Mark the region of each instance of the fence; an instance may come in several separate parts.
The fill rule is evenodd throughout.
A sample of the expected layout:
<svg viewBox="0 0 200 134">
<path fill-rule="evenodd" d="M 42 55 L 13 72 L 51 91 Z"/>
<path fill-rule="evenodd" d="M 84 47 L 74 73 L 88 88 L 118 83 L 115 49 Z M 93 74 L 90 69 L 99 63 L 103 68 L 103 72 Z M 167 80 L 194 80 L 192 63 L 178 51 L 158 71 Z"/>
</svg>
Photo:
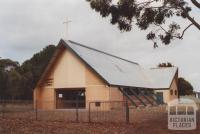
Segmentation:
<svg viewBox="0 0 200 134">
<path fill-rule="evenodd" d="M 127 122 L 128 124 L 129 120 L 129 112 L 128 103 L 125 101 L 102 101 L 100 102 L 89 102 L 89 122 Z"/>
<path fill-rule="evenodd" d="M 36 120 L 57 121 L 78 122 L 124 122 L 128 121 L 128 115 L 126 105 L 127 103 L 123 101 L 114 101 L 110 102 L 110 101 L 93 102 L 73 101 L 67 101 L 57 102 L 55 105 L 54 101 L 37 101 L 34 105 L 33 101 L 8 100 L 0 100 L 0 118 L 20 118 Z M 114 118 L 114 117 L 118 117 L 119 118 Z"/>
<path fill-rule="evenodd" d="M 36 111 L 36 119 L 39 120 L 44 120 L 59 121 L 76 122 L 88 122 L 88 110 L 84 108 L 85 106 L 85 102 L 83 101 L 59 101 L 55 103 L 54 101 L 37 101 L 36 104 L 35 113 Z"/>
<path fill-rule="evenodd" d="M 36 113 L 34 109 L 33 108 L 33 102 L 31 101 L 26 101 L 22 100 L 24 101 L 18 100 L 0 100 L 0 118 L 22 118 L 31 119 L 35 119 L 36 115 Z"/>
<path fill-rule="evenodd" d="M 124 122 L 129 123 L 144 122 L 148 120 L 152 121 L 161 118 L 166 118 L 167 122 L 167 111 L 165 105 L 156 106 L 152 107 L 139 107 L 137 108 L 129 106 L 126 101 L 103 101 L 93 102 L 71 101 L 64 101 L 55 103 L 52 101 L 44 101 L 40 102 L 38 101 L 33 105 L 33 101 L 5 100 L 7 101 L 0 100 L 0 118 L 13 118 L 37 120 L 50 121 L 56 121 L 79 122 Z M 200 112 L 198 112 L 197 121 L 200 121 Z"/>
</svg>

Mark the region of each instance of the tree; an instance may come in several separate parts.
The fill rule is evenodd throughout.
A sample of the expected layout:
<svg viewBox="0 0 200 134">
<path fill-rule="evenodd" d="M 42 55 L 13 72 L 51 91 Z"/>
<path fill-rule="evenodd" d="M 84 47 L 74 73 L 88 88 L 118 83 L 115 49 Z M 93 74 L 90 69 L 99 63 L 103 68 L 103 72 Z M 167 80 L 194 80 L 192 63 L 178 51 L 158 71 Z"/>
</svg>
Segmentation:
<svg viewBox="0 0 200 134">
<path fill-rule="evenodd" d="M 50 45 L 46 47 L 43 50 L 38 53 L 35 54 L 31 59 L 27 60 L 20 66 L 18 62 L 13 61 L 9 59 L 0 59 L 0 99 L 32 99 L 33 94 L 33 90 L 42 73 L 49 62 L 56 48 L 54 45 Z M 10 70 L 6 70 L 5 68 L 9 66 L 13 66 L 14 68 Z"/>
<path fill-rule="evenodd" d="M 0 99 L 7 99 L 9 95 L 8 90 L 8 86 L 12 86 L 15 87 L 12 83 L 8 84 L 8 82 L 11 77 L 9 76 L 9 72 L 6 71 L 6 67 L 13 66 L 11 67 L 17 68 L 19 67 L 19 63 L 15 61 L 13 61 L 9 59 L 0 59 Z"/>
<path fill-rule="evenodd" d="M 56 49 L 57 48 L 53 45 L 46 46 L 43 50 L 38 53 L 34 54 L 32 58 L 28 60 L 25 61 L 21 66 L 19 71 L 22 75 L 23 76 L 21 85 L 24 90 L 23 100 L 24 99 L 32 99 L 33 94 L 33 90 L 37 83 L 45 68 L 49 62 L 53 54 Z"/>
<path fill-rule="evenodd" d="M 5 99 L 7 86 L 6 82 L 7 84 L 7 78 L 8 80 L 7 76 L 8 77 L 6 73 L 6 71 L 5 73 L 3 68 L 0 68 L 0 99 Z"/>
<path fill-rule="evenodd" d="M 186 95 L 192 95 L 193 93 L 193 87 L 188 81 L 181 77 L 181 78 L 178 79 L 178 82 L 179 94 L 183 96 Z"/>
<path fill-rule="evenodd" d="M 7 73 L 8 77 L 7 82 L 6 80 L 7 87 L 6 85 L 7 89 L 6 88 L 7 97 L 5 98 L 10 99 L 17 99 L 21 98 L 23 90 L 21 87 L 21 81 L 22 77 L 21 74 L 19 74 L 16 70 L 12 70 Z"/>
<path fill-rule="evenodd" d="M 0 68 L 3 68 L 4 69 L 9 66 L 12 66 L 16 68 L 17 67 L 19 67 L 19 63 L 15 61 L 13 61 L 9 59 L 0 59 Z"/>
<path fill-rule="evenodd" d="M 111 16 L 110 24 L 114 24 L 118 25 L 119 30 L 124 31 L 130 31 L 132 28 L 132 24 L 136 25 L 142 30 L 147 30 L 151 26 L 155 27 L 147 34 L 146 39 L 154 41 L 154 47 L 157 47 L 156 39 L 160 39 L 165 45 L 169 44 L 175 38 L 179 39 L 183 39 L 184 34 L 187 29 L 193 25 L 200 31 L 200 23 L 195 20 L 190 13 L 192 9 L 190 5 L 184 0 L 116 0 L 102 0 L 87 0 L 90 4 L 91 8 L 100 13 L 101 17 L 106 17 Z M 191 23 L 180 32 L 181 26 L 170 18 L 174 18 L 175 17 L 180 17 L 189 20 Z M 200 3 L 195 0 L 190 0 L 194 8 L 197 8 L 197 10 L 200 10 Z M 165 27 L 168 23 L 168 28 Z"/>
<path fill-rule="evenodd" d="M 192 95 L 193 93 L 193 87 L 190 82 L 189 82 L 183 78 L 181 77 L 179 78 L 178 79 L 178 83 L 179 95 L 181 96 L 188 95 Z M 166 63 L 161 63 L 157 66 L 160 67 L 174 67 L 174 65 L 172 63 L 168 62 Z"/>
</svg>

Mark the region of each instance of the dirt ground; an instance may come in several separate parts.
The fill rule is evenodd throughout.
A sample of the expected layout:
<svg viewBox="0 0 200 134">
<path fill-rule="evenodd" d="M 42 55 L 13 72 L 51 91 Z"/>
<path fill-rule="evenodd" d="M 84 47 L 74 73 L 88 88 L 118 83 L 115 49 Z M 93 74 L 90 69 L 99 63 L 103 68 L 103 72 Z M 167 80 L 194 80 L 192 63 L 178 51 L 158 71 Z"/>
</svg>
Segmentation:
<svg viewBox="0 0 200 134">
<path fill-rule="evenodd" d="M 192 131 L 176 131 L 168 130 L 167 127 L 167 118 L 163 117 L 164 118 L 158 118 L 154 120 L 135 123 L 134 124 L 116 123 L 72 123 L 66 122 L 44 121 L 39 121 L 24 119 L 5 119 L 0 118 L 0 134 L 196 134 L 200 133 L 200 127 L 199 123 L 197 126 L 198 126 L 196 130 Z"/>
<path fill-rule="evenodd" d="M 192 131 L 180 131 L 168 130 L 168 126 L 166 108 L 158 107 L 154 108 L 132 109 L 129 114 L 130 118 L 130 124 L 123 123 L 117 120 L 120 119 L 120 115 L 125 115 L 124 112 L 112 112 L 105 117 L 105 113 L 102 113 L 102 116 L 99 112 L 96 116 L 91 116 L 91 121 L 94 122 L 96 117 L 99 122 L 99 119 L 103 119 L 103 123 L 75 123 L 64 119 L 69 117 L 73 118 L 71 121 L 75 121 L 75 116 L 68 111 L 62 111 L 57 113 L 41 112 L 43 113 L 38 112 L 38 120 L 36 120 L 35 112 L 8 112 L 0 115 L 0 134 L 200 134 L 200 112 L 198 112 L 197 117 L 198 124 L 197 125 L 197 129 Z M 83 116 L 87 118 L 88 117 L 87 113 L 82 115 L 80 111 L 79 116 L 81 117 Z M 104 122 L 108 120 L 111 121 L 115 121 L 115 123 Z M 85 121 L 80 118 L 79 117 L 80 121 Z M 54 118 L 58 116 L 60 114 L 59 118 Z M 54 120 L 48 120 L 52 118 Z M 123 120 L 126 118 L 122 118 Z"/>
</svg>

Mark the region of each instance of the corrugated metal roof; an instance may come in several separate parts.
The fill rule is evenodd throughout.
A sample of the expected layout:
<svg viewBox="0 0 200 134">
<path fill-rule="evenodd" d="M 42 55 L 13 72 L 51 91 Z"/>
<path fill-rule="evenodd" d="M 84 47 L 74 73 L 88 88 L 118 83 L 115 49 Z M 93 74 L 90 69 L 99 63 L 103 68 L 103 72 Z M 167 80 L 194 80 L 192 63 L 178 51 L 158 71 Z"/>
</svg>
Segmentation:
<svg viewBox="0 0 200 134">
<path fill-rule="evenodd" d="M 81 44 L 71 41 L 65 41 L 67 47 L 69 47 L 85 62 L 91 67 L 106 81 L 111 85 L 122 86 L 134 87 L 149 88 L 169 88 L 169 87 L 174 76 L 176 72 L 177 68 L 168 68 L 152 69 L 146 70 L 144 69 L 137 63 L 130 61 L 124 59 L 95 49 L 90 47 L 85 46 Z"/>
<path fill-rule="evenodd" d="M 172 81 L 177 71 L 177 67 L 160 67 L 162 68 L 158 68 L 150 69 L 146 70 L 146 76 L 150 77 L 149 78 L 150 83 L 152 83 L 151 88 L 169 88 L 172 83 Z"/>
</svg>

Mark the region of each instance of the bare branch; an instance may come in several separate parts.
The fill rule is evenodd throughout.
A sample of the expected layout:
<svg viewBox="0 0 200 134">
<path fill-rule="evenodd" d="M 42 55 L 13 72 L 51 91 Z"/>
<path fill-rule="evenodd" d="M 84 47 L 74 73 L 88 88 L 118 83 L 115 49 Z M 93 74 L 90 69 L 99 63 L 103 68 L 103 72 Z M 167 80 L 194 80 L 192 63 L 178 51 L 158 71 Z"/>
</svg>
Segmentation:
<svg viewBox="0 0 200 134">
<path fill-rule="evenodd" d="M 151 0 L 153 1 L 149 1 L 138 3 L 136 3 L 137 6 L 145 4 L 144 5 L 152 4 L 150 3 L 152 3 L 156 1 L 157 0 Z"/>
<path fill-rule="evenodd" d="M 168 6 L 159 6 L 155 7 L 151 6 L 152 7 L 142 7 L 146 9 L 150 8 L 148 9 L 152 8 L 157 9 L 155 8 L 160 9 L 164 9 L 162 8 L 169 9 L 174 9 L 172 8 L 177 9 L 182 9 L 178 7 Z"/>
<path fill-rule="evenodd" d="M 180 37 L 180 35 L 178 36 L 174 34 L 174 35 L 171 36 L 179 39 L 183 39 L 183 37 L 187 29 L 193 25 L 192 23 L 186 27 L 183 31 L 181 35 Z M 155 25 L 160 27 L 163 31 L 167 33 L 171 34 L 173 33 L 170 33 L 160 25 L 154 23 Z"/>
<path fill-rule="evenodd" d="M 189 21 L 190 20 L 200 31 L 200 24 L 194 20 L 195 19 L 191 17 L 183 6 L 179 3 L 177 3 L 180 8 L 182 9 L 185 14 L 185 15 Z"/>
<path fill-rule="evenodd" d="M 164 29 L 161 25 L 154 23 L 155 25 L 160 27 L 161 29 L 167 33 L 168 33 L 167 30 Z"/>
<path fill-rule="evenodd" d="M 180 35 L 180 39 L 182 39 L 186 30 L 194 24 L 191 24 L 187 26 L 183 31 L 181 37 Z"/>
</svg>

